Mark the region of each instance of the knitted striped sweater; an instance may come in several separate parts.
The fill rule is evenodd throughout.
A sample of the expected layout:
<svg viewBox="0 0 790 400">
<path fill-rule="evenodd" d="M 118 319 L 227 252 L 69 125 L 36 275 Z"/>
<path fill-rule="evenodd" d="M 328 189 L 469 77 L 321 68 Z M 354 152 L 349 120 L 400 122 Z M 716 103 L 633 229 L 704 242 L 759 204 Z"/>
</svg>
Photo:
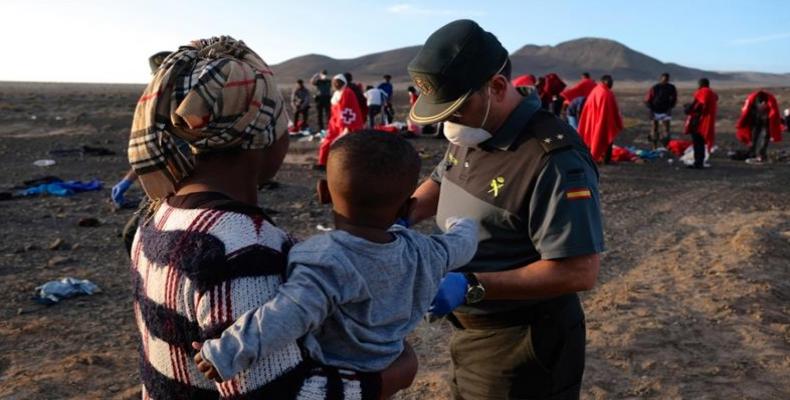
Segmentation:
<svg viewBox="0 0 790 400">
<path fill-rule="evenodd" d="M 286 343 L 281 349 L 230 380 L 219 384 L 206 380 L 194 364 L 191 342 L 215 338 L 246 311 L 261 306 L 273 297 L 284 276 L 286 255 L 292 241 L 285 233 L 267 221 L 262 211 L 255 207 L 237 208 L 226 206 L 199 208 L 188 205 L 196 199 L 191 195 L 173 198 L 161 205 L 150 221 L 141 225 L 135 237 L 132 252 L 132 277 L 134 293 L 134 311 L 141 339 L 141 375 L 144 399 L 198 399 L 293 398 L 306 375 L 306 364 L 296 343 Z M 205 198 L 197 202 L 207 204 Z"/>
</svg>

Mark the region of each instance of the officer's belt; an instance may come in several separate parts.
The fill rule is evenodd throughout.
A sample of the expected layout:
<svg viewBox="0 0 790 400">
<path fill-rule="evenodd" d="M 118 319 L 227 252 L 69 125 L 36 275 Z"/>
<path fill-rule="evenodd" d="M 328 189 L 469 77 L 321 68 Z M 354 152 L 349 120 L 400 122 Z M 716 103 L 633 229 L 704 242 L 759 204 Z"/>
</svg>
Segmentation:
<svg viewBox="0 0 790 400">
<path fill-rule="evenodd" d="M 575 294 L 565 295 L 526 307 L 496 313 L 480 314 L 475 314 L 456 312 L 448 314 L 447 318 L 457 329 L 499 329 L 517 326 L 529 325 L 544 317 L 552 315 L 558 311 L 562 310 L 567 304 L 577 299 Z"/>
</svg>

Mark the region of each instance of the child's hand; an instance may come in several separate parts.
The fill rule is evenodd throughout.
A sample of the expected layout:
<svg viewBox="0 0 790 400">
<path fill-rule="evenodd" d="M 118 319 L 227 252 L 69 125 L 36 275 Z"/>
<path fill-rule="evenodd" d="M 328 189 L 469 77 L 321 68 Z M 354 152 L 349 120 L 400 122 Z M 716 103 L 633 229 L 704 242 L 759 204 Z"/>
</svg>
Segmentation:
<svg viewBox="0 0 790 400">
<path fill-rule="evenodd" d="M 449 230 L 455 225 L 463 219 L 463 218 L 455 216 L 451 216 L 445 219 L 445 230 Z"/>
<path fill-rule="evenodd" d="M 215 367 L 208 361 L 203 358 L 200 352 L 203 344 L 198 342 L 192 342 L 192 347 L 199 352 L 194 356 L 194 361 L 197 365 L 198 370 L 203 373 L 206 378 L 218 382 L 223 382 L 219 375 Z"/>
</svg>

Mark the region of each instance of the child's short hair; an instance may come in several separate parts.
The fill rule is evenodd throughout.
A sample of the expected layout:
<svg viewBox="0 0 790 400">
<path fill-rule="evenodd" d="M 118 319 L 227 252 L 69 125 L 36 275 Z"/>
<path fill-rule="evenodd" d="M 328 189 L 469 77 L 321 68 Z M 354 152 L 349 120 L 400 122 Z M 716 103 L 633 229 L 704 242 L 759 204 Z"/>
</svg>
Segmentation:
<svg viewBox="0 0 790 400">
<path fill-rule="evenodd" d="M 395 134 L 374 130 L 364 130 L 356 133 L 348 134 L 339 139 L 332 145 L 327 166 L 329 185 L 339 188 L 349 204 L 359 207 L 372 207 L 386 205 L 400 205 L 410 197 L 418 182 L 421 165 L 421 160 L 417 152 L 411 144 L 403 138 Z"/>
</svg>

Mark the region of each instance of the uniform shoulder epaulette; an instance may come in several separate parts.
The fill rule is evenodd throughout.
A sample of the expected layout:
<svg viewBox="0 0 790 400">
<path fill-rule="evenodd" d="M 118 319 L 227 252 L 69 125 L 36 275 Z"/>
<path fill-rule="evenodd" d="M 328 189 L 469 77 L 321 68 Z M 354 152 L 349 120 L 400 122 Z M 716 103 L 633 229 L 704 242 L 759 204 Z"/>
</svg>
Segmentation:
<svg viewBox="0 0 790 400">
<path fill-rule="evenodd" d="M 574 146 L 571 137 L 572 132 L 569 131 L 570 127 L 552 114 L 545 111 L 539 111 L 533 118 L 533 122 L 532 126 L 534 137 L 538 142 L 546 153 L 548 153 L 562 149 L 568 148 Z"/>
</svg>

